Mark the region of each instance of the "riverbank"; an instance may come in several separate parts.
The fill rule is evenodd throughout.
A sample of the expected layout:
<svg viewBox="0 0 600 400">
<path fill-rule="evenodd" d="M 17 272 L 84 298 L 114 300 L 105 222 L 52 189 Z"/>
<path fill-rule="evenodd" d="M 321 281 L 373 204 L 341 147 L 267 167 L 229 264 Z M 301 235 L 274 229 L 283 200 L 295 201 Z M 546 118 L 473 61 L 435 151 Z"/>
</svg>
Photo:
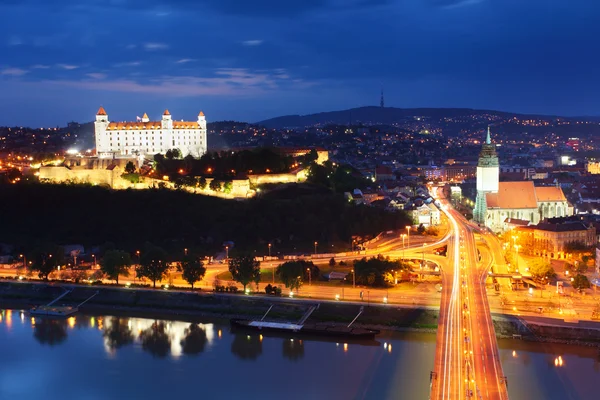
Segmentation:
<svg viewBox="0 0 600 400">
<path fill-rule="evenodd" d="M 97 293 L 91 300 L 80 307 L 80 312 L 185 320 L 193 322 L 206 318 L 259 318 L 272 306 L 267 319 L 292 321 L 299 320 L 305 312 L 309 304 L 320 303 L 319 308 L 309 317 L 312 321 L 348 325 L 364 305 L 364 310 L 355 325 L 367 328 L 385 330 L 425 332 L 436 333 L 439 310 L 430 308 L 361 303 L 335 302 L 277 297 L 236 295 L 197 291 L 192 292 L 106 287 L 45 284 L 18 282 L 0 282 L 0 306 L 4 308 L 18 308 L 27 309 L 36 305 L 45 304 L 61 295 L 67 286 L 74 289 L 59 303 L 75 306 Z M 520 338 L 524 340 L 594 345 L 600 345 L 600 322 L 584 322 L 568 323 L 557 319 L 537 317 L 520 317 L 494 313 L 492 317 L 496 333 L 499 338 Z"/>
</svg>

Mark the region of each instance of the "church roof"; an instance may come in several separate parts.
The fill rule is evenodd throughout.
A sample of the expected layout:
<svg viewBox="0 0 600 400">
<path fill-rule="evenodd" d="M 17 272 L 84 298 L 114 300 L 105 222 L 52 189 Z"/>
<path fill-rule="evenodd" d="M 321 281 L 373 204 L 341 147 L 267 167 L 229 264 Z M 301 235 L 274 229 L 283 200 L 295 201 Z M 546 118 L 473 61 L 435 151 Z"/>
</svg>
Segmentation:
<svg viewBox="0 0 600 400">
<path fill-rule="evenodd" d="M 107 114 L 103 107 L 101 105 L 96 115 L 107 115 Z"/>
<path fill-rule="evenodd" d="M 167 110 L 169 109 L 166 109 L 163 114 L 163 115 L 167 116 L 165 115 L 171 115 L 169 111 Z"/>
<path fill-rule="evenodd" d="M 537 209 L 537 203 L 535 189 L 534 185 L 532 181 L 524 181 L 522 182 L 499 182 L 499 188 L 497 193 L 486 193 L 486 202 L 488 208 L 513 209 Z"/>
<path fill-rule="evenodd" d="M 201 116 L 199 117 L 204 116 L 206 115 L 202 112 L 204 111 L 200 111 L 198 116 Z"/>
<path fill-rule="evenodd" d="M 561 188 L 552 186 L 546 187 L 536 187 L 535 190 L 538 203 L 539 202 L 562 202 L 567 201 Z"/>
</svg>

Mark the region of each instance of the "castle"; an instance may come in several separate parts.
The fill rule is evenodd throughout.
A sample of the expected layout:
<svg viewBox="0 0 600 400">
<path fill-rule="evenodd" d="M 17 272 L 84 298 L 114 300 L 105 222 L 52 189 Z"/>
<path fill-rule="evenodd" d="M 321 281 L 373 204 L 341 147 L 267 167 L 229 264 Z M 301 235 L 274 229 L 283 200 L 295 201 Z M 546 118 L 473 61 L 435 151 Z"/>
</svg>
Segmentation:
<svg viewBox="0 0 600 400">
<path fill-rule="evenodd" d="M 573 208 L 568 202 L 561 188 L 557 186 L 536 187 L 532 181 L 504 182 L 499 182 L 499 162 L 495 147 L 491 140 L 489 127 L 480 155 L 477 168 L 477 194 L 473 217 L 474 221 L 489 228 L 495 232 L 500 232 L 508 229 L 508 223 L 512 220 L 521 220 L 528 223 L 537 224 L 544 219 L 548 218 L 561 217 L 573 215 Z"/>
<path fill-rule="evenodd" d="M 110 122 L 107 113 L 101 106 L 96 115 L 95 126 L 95 133 L 96 153 L 98 157 L 104 158 L 132 157 L 167 153 L 168 150 L 178 149 L 183 157 L 190 154 L 195 157 L 200 157 L 207 151 L 206 120 L 204 113 L 200 111 L 197 121 L 177 121 L 173 120 L 169 111 L 165 110 L 160 121 L 150 121 L 146 113 L 137 122 Z"/>
</svg>

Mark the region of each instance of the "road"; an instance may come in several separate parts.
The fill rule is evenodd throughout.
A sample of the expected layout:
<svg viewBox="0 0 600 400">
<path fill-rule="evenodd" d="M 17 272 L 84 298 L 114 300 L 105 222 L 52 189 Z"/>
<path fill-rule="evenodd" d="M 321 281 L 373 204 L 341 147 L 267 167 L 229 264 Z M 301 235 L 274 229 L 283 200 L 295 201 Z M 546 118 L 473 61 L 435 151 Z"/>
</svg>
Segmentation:
<svg viewBox="0 0 600 400">
<path fill-rule="evenodd" d="M 445 212 L 452 227 L 452 234 L 448 243 L 448 263 L 442 274 L 443 285 L 434 369 L 431 378 L 431 399 L 508 399 L 506 384 L 498 354 L 496 338 L 490 312 L 485 286 L 488 264 L 479 262 L 473 227 L 461 215 L 444 203 Z"/>
</svg>

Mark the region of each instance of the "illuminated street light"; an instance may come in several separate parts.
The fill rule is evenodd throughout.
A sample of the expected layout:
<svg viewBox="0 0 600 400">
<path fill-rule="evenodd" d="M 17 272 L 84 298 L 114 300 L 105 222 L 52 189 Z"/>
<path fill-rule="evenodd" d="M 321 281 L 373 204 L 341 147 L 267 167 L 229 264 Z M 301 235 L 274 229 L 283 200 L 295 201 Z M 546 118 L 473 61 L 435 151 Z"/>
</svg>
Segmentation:
<svg viewBox="0 0 600 400">
<path fill-rule="evenodd" d="M 410 228 L 411 228 L 410 226 L 406 226 L 407 234 L 408 245 L 410 248 Z"/>
<path fill-rule="evenodd" d="M 312 273 L 311 275 L 311 270 L 312 269 L 308 268 L 307 269 L 309 276 L 309 285 L 310 287 L 312 280 L 311 282 L 311 277 Z"/>
<path fill-rule="evenodd" d="M 271 249 L 272 245 L 270 242 L 268 245 L 268 254 L 270 258 L 271 256 Z"/>
<path fill-rule="evenodd" d="M 316 240 L 314 243 L 314 252 L 315 256 L 317 253 L 317 249 L 318 243 Z"/>
<path fill-rule="evenodd" d="M 226 252 L 226 261 L 228 258 L 228 251 L 229 247 L 227 246 L 225 246 Z"/>
</svg>

